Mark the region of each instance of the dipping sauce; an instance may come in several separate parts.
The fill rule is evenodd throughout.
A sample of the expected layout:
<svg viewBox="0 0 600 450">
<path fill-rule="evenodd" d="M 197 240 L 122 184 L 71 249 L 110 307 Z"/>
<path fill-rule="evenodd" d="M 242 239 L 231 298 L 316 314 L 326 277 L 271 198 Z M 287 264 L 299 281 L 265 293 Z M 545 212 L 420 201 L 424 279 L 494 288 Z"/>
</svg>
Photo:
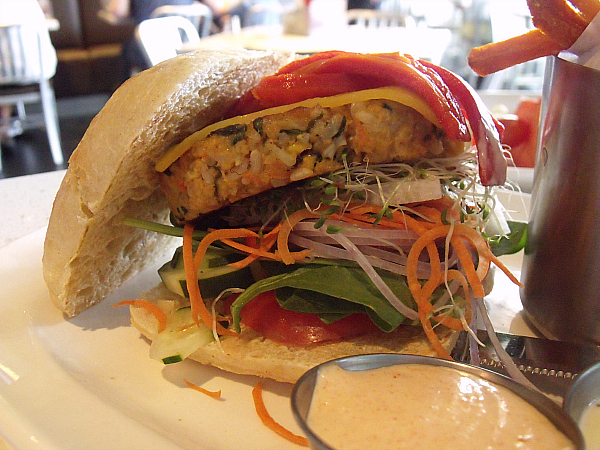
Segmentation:
<svg viewBox="0 0 600 450">
<path fill-rule="evenodd" d="M 600 449 L 600 399 L 597 399 L 585 408 L 580 419 L 579 424 L 581 430 L 588 450 L 596 450 Z"/>
<path fill-rule="evenodd" d="M 337 449 L 393 448 L 398 449 L 432 448 L 439 449 L 491 448 L 496 449 L 573 449 L 575 445 L 538 410 L 509 390 L 467 373 L 445 367 L 416 364 L 397 365 L 362 371 L 348 371 L 334 364 L 320 368 L 307 420 L 312 430 L 328 445 Z"/>
</svg>

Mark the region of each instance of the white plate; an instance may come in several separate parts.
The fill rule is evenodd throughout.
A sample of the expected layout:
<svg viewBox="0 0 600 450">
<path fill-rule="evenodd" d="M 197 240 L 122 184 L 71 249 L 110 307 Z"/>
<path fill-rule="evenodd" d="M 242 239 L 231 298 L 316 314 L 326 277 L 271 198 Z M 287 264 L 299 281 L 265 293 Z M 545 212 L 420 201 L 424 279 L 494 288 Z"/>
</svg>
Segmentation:
<svg viewBox="0 0 600 450">
<path fill-rule="evenodd" d="M 154 267 L 145 271 L 100 304 L 67 321 L 52 305 L 42 278 L 41 257 L 45 230 L 43 229 L 14 242 L 0 250 L 0 433 L 9 444 L 16 448 L 119 448 L 274 449 L 299 448 L 265 428 L 254 411 L 251 392 L 259 378 L 232 375 L 188 361 L 178 364 L 164 366 L 148 357 L 149 344 L 129 325 L 128 308 L 110 308 L 119 300 L 136 297 L 138 292 L 159 281 Z M 502 275 L 498 275 L 494 290 L 488 299 L 498 331 L 528 332 L 519 318 L 520 305 L 518 290 Z M 294 432 L 299 433 L 289 407 L 290 384 L 264 381 L 264 397 L 268 409 L 275 418 Z M 184 378 L 213 390 L 222 390 L 222 400 L 215 400 L 185 387 Z M 516 194 L 504 194 L 509 208 L 523 211 L 529 198 Z M 520 268 L 520 255 L 505 259 L 505 263 L 518 275 Z"/>
</svg>

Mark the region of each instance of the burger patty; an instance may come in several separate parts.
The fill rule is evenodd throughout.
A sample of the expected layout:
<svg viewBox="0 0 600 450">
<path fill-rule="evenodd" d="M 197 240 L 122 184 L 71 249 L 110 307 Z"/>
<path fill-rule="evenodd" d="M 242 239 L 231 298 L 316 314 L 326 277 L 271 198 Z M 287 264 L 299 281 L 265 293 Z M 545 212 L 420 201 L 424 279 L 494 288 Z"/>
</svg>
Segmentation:
<svg viewBox="0 0 600 450">
<path fill-rule="evenodd" d="M 357 163 L 409 162 L 419 158 L 453 156 L 463 152 L 464 143 L 450 140 L 442 129 L 438 128 L 412 108 L 389 100 L 371 100 L 333 108 L 315 107 L 299 107 L 280 114 L 258 118 L 249 124 L 232 125 L 215 131 L 194 145 L 162 174 L 162 186 L 176 220 L 188 221 L 242 199 L 296 181 L 327 173 L 344 167 L 344 158 L 348 164 Z"/>
</svg>

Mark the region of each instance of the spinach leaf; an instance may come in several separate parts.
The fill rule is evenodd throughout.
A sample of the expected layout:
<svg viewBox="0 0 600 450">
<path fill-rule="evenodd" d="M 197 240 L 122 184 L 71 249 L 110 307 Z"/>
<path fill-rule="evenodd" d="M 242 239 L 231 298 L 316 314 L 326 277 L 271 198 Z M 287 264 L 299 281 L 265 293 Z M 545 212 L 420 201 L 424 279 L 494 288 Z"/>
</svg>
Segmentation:
<svg viewBox="0 0 600 450">
<path fill-rule="evenodd" d="M 322 321 L 326 324 L 330 324 L 351 314 L 356 313 L 366 313 L 364 306 L 314 291 L 287 287 L 277 289 L 276 296 L 279 305 L 286 310 L 311 314 L 318 314 Z"/>
<path fill-rule="evenodd" d="M 314 304 L 308 307 L 305 299 L 309 298 L 313 303 L 319 301 L 320 314 L 348 314 L 347 304 L 340 308 L 340 302 L 332 302 L 333 307 L 328 306 L 330 297 L 347 301 L 363 307 L 371 317 L 377 317 L 374 321 L 383 331 L 392 331 L 406 319 L 396 310 L 373 284 L 361 268 L 339 266 L 319 265 L 314 265 L 305 265 L 291 272 L 276 275 L 260 280 L 248 288 L 236 299 L 231 308 L 235 329 L 240 330 L 240 319 L 239 314 L 244 305 L 258 294 L 271 290 L 285 288 L 295 288 L 296 292 L 284 291 L 280 296 L 286 297 L 294 296 L 291 303 L 298 303 L 302 297 L 301 308 L 315 308 Z M 401 277 L 381 270 L 380 275 L 390 288 L 402 302 L 414 308 L 414 301 L 407 286 Z M 327 297 L 322 297 L 313 293 L 321 294 Z"/>
<path fill-rule="evenodd" d="M 503 236 L 495 236 L 490 239 L 490 244 L 492 251 L 495 256 L 498 256 L 517 253 L 519 251 L 524 248 L 527 242 L 528 230 L 528 224 L 524 222 L 507 221 L 510 228 L 510 233 Z"/>
</svg>

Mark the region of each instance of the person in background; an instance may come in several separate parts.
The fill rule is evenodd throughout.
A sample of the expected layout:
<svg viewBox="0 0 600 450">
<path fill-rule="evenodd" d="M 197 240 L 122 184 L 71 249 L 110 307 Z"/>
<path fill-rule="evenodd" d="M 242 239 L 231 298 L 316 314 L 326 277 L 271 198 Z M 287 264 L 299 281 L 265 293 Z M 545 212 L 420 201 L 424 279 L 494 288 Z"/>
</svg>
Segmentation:
<svg viewBox="0 0 600 450">
<path fill-rule="evenodd" d="M 219 31 L 231 30 L 234 15 L 239 19 L 239 26 L 244 27 L 258 25 L 270 25 L 281 22 L 281 17 L 282 13 L 285 9 L 294 6 L 295 0 L 202 0 L 213 12 L 215 19 L 215 23 Z"/>
<path fill-rule="evenodd" d="M 380 8 L 381 4 L 381 0 L 348 0 L 348 9 L 373 9 L 375 10 Z"/>
<path fill-rule="evenodd" d="M 153 11 L 160 6 L 169 5 L 188 5 L 194 3 L 194 0 L 102 0 L 102 6 L 105 11 L 117 20 L 130 20 L 136 25 L 145 20 L 150 19 Z M 122 55 L 124 60 L 125 70 L 123 78 L 126 79 L 142 70 L 148 68 L 141 49 L 133 36 L 124 43 Z"/>
</svg>

